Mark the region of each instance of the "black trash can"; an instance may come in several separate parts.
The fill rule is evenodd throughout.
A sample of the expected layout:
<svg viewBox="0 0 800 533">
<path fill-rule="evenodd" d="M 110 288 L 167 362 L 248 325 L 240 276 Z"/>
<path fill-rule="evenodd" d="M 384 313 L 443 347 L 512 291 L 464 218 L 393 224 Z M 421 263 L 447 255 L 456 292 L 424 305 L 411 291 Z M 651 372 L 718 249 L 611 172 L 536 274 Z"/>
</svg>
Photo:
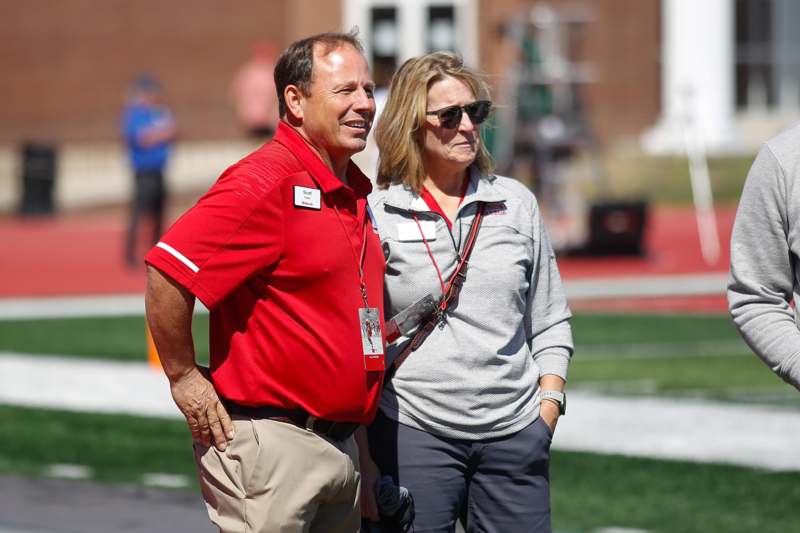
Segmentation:
<svg viewBox="0 0 800 533">
<path fill-rule="evenodd" d="M 54 213 L 54 201 L 53 197 L 56 166 L 56 150 L 54 146 L 46 143 L 27 142 L 22 145 L 22 170 L 21 174 L 22 184 L 22 198 L 19 213 L 23 215 L 49 215 Z"/>
<path fill-rule="evenodd" d="M 644 238 L 647 221 L 647 202 L 643 200 L 617 201 L 595 203 L 591 206 L 589 216 L 589 238 L 585 248 L 584 253 L 597 256 L 610 255 L 644 255 Z"/>
</svg>

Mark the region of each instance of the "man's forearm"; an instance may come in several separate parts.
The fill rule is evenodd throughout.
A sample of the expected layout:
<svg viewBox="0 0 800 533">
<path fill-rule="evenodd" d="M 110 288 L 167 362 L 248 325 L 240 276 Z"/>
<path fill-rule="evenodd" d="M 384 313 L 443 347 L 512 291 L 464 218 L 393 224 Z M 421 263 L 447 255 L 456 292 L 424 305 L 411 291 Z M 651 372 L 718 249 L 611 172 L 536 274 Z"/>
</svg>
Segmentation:
<svg viewBox="0 0 800 533">
<path fill-rule="evenodd" d="M 174 125 L 168 125 L 155 127 L 149 129 L 139 137 L 139 142 L 145 147 L 150 147 L 163 142 L 167 142 L 173 140 L 177 131 Z"/>
<path fill-rule="evenodd" d="M 153 267 L 148 266 L 145 302 L 147 321 L 164 370 L 171 382 L 195 368 L 195 354 L 191 329 L 192 316 L 195 296 Z"/>
<path fill-rule="evenodd" d="M 234 429 L 230 417 L 222 404 L 206 370 L 196 366 L 191 324 L 195 296 L 153 267 L 148 266 L 148 279 L 146 297 L 146 310 L 148 323 L 164 370 L 170 382 L 171 392 L 177 406 L 186 418 L 194 441 L 204 446 L 214 445 L 223 452 L 234 435 Z"/>
</svg>

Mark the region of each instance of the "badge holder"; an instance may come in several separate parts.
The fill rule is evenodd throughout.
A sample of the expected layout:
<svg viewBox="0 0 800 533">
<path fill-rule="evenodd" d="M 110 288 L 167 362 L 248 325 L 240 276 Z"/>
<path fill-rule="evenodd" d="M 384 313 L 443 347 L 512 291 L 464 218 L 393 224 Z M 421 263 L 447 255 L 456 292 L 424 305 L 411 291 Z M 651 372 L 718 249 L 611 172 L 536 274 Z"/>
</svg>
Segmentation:
<svg viewBox="0 0 800 533">
<path fill-rule="evenodd" d="M 385 361 L 379 313 L 377 308 L 365 308 L 363 307 L 358 309 L 365 368 L 366 371 L 383 371 L 385 368 Z"/>
</svg>

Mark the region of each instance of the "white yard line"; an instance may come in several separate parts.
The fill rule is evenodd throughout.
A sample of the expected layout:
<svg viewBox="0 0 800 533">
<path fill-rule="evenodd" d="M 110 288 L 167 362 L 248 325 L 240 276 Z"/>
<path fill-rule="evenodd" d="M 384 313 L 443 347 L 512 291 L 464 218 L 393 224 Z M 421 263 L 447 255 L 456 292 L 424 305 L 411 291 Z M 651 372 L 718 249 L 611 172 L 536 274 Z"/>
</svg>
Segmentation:
<svg viewBox="0 0 800 533">
<path fill-rule="evenodd" d="M 611 298 L 677 296 L 690 296 L 726 293 L 727 274 L 722 273 L 612 278 L 572 279 L 564 279 L 564 286 L 569 300 L 573 301 Z M 67 317 L 143 315 L 144 311 L 144 298 L 142 294 L 116 294 L 105 295 L 45 298 L 0 298 L 0 320 Z M 202 313 L 207 311 L 199 301 L 196 305 L 196 312 Z"/>
<path fill-rule="evenodd" d="M 17 319 L 98 316 L 144 315 L 144 298 L 142 294 L 118 294 L 111 295 L 37 298 L 6 298 L 0 299 L 0 319 L 6 320 Z"/>
<path fill-rule="evenodd" d="M 800 411 L 771 406 L 715 402 L 692 399 L 612 397 L 586 392 L 568 392 L 568 413 L 558 424 L 554 444 L 556 449 L 704 462 L 733 464 L 775 470 L 800 470 L 800 451 L 796 444 L 800 439 Z"/>
<path fill-rule="evenodd" d="M 691 296 L 721 294 L 725 294 L 728 278 L 728 273 L 709 273 L 707 274 L 695 274 L 660 276 L 625 277 L 578 279 L 564 279 L 563 284 L 569 300 L 580 300 L 625 297 Z"/>
<path fill-rule="evenodd" d="M 162 372 L 154 370 L 145 363 L 105 361 L 72 357 L 32 356 L 0 352 L 0 403 L 37 407 L 96 412 L 113 412 L 158 417 L 176 417 L 181 416 L 171 398 L 167 379 Z"/>
<path fill-rule="evenodd" d="M 764 406 L 703 401 L 656 398 L 620 398 L 585 392 L 569 392 L 568 414 L 560 421 L 554 442 L 555 449 L 741 465 L 776 470 L 800 470 L 800 411 Z M 98 361 L 75 358 L 25 355 L 0 353 L 0 403 L 91 412 L 115 412 L 157 417 L 181 418 L 171 399 L 166 379 L 162 374 L 143 363 Z"/>
<path fill-rule="evenodd" d="M 119 316 L 144 315 L 144 294 L 116 294 L 109 295 L 38 298 L 0 298 L 0 320 L 34 319 L 43 318 L 65 318 L 103 316 Z M 195 313 L 204 313 L 208 311 L 199 300 L 195 303 Z"/>
</svg>

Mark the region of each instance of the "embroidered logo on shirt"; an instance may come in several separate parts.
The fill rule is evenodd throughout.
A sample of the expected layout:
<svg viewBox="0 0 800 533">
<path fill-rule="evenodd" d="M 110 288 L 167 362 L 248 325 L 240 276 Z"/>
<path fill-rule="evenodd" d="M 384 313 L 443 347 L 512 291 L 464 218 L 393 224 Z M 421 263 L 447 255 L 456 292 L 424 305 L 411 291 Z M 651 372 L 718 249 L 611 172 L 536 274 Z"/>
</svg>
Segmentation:
<svg viewBox="0 0 800 533">
<path fill-rule="evenodd" d="M 321 192 L 319 189 L 315 189 L 298 186 L 294 186 L 294 206 L 297 207 L 317 210 L 321 210 Z"/>
<path fill-rule="evenodd" d="M 493 203 L 487 205 L 484 209 L 484 216 L 495 215 L 506 215 L 508 212 L 505 203 Z"/>
</svg>

